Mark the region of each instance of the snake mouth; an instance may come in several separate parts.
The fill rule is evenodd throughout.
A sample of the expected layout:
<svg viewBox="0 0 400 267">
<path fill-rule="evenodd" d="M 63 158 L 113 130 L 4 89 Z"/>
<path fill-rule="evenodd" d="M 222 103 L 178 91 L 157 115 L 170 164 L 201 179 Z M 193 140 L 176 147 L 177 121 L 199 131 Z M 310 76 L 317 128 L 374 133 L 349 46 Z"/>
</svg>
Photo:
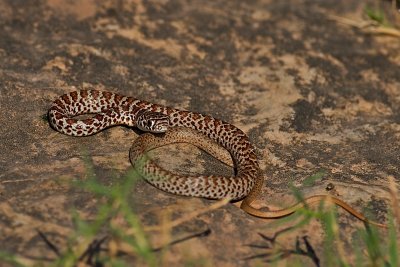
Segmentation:
<svg viewBox="0 0 400 267">
<path fill-rule="evenodd" d="M 159 124 L 156 128 L 154 132 L 157 133 L 163 133 L 167 132 L 169 124 L 170 123 L 166 123 L 164 124 Z"/>
</svg>

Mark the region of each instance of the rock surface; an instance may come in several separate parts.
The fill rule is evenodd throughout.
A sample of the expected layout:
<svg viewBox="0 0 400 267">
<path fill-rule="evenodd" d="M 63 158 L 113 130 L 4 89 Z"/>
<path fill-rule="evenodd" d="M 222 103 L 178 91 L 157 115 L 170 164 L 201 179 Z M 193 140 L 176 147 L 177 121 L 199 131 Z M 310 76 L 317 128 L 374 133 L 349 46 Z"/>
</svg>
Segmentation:
<svg viewBox="0 0 400 267">
<path fill-rule="evenodd" d="M 331 14 L 360 20 L 364 17 L 365 1 L 228 1 L 68 1 L 58 0 L 36 1 L 9 1 L 0 1 L 0 139 L 0 249 L 28 258 L 53 257 L 36 230 L 44 232 L 61 248 L 66 247 L 67 237 L 73 230 L 72 211 L 76 209 L 86 220 L 93 218 L 99 200 L 93 195 L 71 185 L 70 181 L 85 180 L 87 169 L 85 162 L 89 161 L 101 183 L 111 186 L 131 168 L 127 152 L 138 133 L 123 127 L 115 127 L 91 137 L 77 138 L 62 135 L 49 127 L 45 115 L 52 101 L 61 94 L 84 88 L 107 90 L 174 107 L 208 114 L 231 122 L 246 132 L 255 146 L 265 175 L 264 194 L 259 204 L 274 207 L 289 206 L 294 200 L 289 185 L 293 184 L 305 195 L 330 193 L 345 200 L 361 212 L 367 210 L 379 221 L 384 222 L 388 209 L 387 176 L 393 175 L 399 185 L 400 131 L 400 43 L 394 37 L 371 35 L 331 19 Z M 246 246 L 261 242 L 260 233 L 271 236 L 280 229 L 291 225 L 290 220 L 271 228 L 270 222 L 249 216 L 231 203 L 221 208 L 204 214 L 177 227 L 172 233 L 173 238 L 211 229 L 209 236 L 187 240 L 173 246 L 166 252 L 165 261 L 170 265 L 180 265 L 202 258 L 205 266 L 254 266 L 258 260 L 242 260 L 263 251 Z M 160 191 L 144 182 L 138 182 L 132 190 L 131 203 L 144 225 L 158 224 L 157 214 L 167 207 L 176 207 L 177 217 L 210 205 L 215 201 L 174 196 Z M 183 172 L 232 174 L 231 170 L 189 146 L 181 145 L 159 150 L 158 157 L 165 168 Z M 296 237 L 307 236 L 319 258 L 323 259 L 323 229 L 316 219 L 310 224 L 280 238 L 285 248 L 294 249 Z M 340 233 L 345 249 L 352 246 L 352 234 L 363 224 L 347 213 L 339 210 Z M 321 171 L 326 173 L 311 186 L 302 186 L 304 179 Z M 149 236 L 155 248 L 161 243 L 157 234 Z M 296 256 L 307 263 L 311 259 Z"/>
</svg>

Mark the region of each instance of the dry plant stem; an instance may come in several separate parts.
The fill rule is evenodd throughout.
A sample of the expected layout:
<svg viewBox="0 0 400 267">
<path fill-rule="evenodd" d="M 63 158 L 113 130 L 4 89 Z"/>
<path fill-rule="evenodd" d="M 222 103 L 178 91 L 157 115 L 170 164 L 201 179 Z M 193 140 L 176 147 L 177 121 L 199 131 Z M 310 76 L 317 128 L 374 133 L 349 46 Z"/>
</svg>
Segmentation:
<svg viewBox="0 0 400 267">
<path fill-rule="evenodd" d="M 11 183 L 26 182 L 30 181 L 34 182 L 32 181 L 36 181 L 39 179 L 29 178 L 27 178 L 25 179 L 8 180 L 2 181 L 0 183 L 2 184 Z"/>
<path fill-rule="evenodd" d="M 163 224 L 156 226 L 150 226 L 144 227 L 145 232 L 146 231 L 162 231 L 166 229 L 170 229 L 179 225 L 183 223 L 191 220 L 202 214 L 210 211 L 215 210 L 223 206 L 224 206 L 230 202 L 230 198 L 225 198 L 214 203 L 210 206 L 205 208 L 194 211 L 190 213 L 172 221 L 163 223 Z"/>
<path fill-rule="evenodd" d="M 395 29 L 388 28 L 380 26 L 376 27 L 372 27 L 365 29 L 365 32 L 372 34 L 379 34 L 391 36 L 396 37 L 400 37 L 400 31 Z"/>
<path fill-rule="evenodd" d="M 357 21 L 342 17 L 333 15 L 329 15 L 330 18 L 335 21 L 340 23 L 358 28 L 362 30 L 367 33 L 374 34 L 379 34 L 391 36 L 396 37 L 400 37 L 400 31 L 396 29 L 392 28 L 389 28 L 381 26 L 376 26 L 367 21 Z"/>
<path fill-rule="evenodd" d="M 365 21 L 357 21 L 343 17 L 338 16 L 334 15 L 328 15 L 331 19 L 337 22 L 347 25 L 352 26 L 358 28 L 364 28 L 370 25 L 370 23 Z"/>
</svg>

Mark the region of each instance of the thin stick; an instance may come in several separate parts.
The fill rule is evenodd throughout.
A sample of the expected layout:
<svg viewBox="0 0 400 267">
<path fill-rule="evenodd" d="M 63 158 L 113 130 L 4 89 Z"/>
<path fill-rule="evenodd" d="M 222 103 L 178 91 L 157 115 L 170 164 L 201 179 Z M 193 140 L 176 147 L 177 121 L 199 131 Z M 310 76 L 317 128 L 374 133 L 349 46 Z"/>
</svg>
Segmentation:
<svg viewBox="0 0 400 267">
<path fill-rule="evenodd" d="M 164 225 L 150 226 L 144 227 L 145 232 L 146 231 L 158 231 L 162 230 L 166 228 L 171 228 L 175 227 L 196 217 L 202 214 L 210 211 L 215 210 L 229 203 L 230 199 L 229 198 L 225 198 L 225 199 L 220 200 L 208 207 L 194 211 L 177 219 L 167 223 L 163 224 Z"/>
</svg>

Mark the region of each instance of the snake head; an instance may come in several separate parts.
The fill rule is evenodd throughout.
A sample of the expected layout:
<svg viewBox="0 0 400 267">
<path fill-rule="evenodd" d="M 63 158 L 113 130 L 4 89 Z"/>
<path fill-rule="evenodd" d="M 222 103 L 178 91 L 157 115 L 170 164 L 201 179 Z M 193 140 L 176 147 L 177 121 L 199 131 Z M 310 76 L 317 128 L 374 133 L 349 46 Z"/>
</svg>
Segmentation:
<svg viewBox="0 0 400 267">
<path fill-rule="evenodd" d="M 155 133 L 162 133 L 167 131 L 169 126 L 169 116 L 159 112 L 145 111 L 141 112 L 139 112 L 136 117 L 136 127 L 143 131 Z"/>
</svg>

